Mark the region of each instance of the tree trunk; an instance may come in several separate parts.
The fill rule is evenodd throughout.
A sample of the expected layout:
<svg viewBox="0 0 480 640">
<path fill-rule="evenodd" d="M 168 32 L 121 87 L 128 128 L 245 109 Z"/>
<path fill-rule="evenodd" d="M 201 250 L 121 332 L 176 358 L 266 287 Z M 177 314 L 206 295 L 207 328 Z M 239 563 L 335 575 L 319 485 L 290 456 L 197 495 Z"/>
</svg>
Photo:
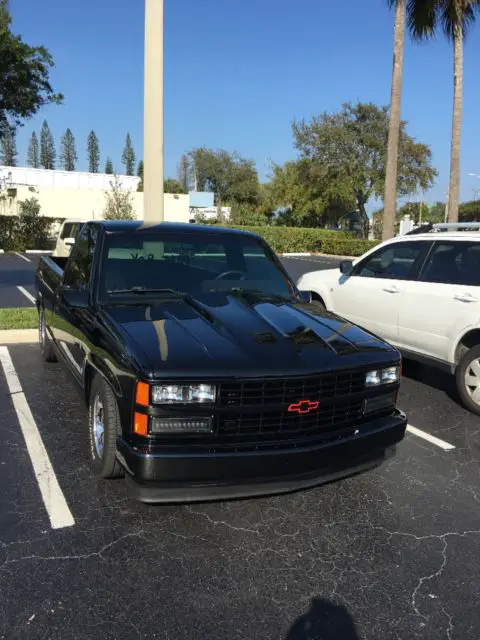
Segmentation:
<svg viewBox="0 0 480 640">
<path fill-rule="evenodd" d="M 365 206 L 365 202 L 357 198 L 357 205 L 358 209 L 361 214 L 362 218 L 362 239 L 368 239 L 369 229 L 369 218 Z"/>
<path fill-rule="evenodd" d="M 394 47 L 389 126 L 387 152 L 383 219 L 382 240 L 388 240 L 394 236 L 396 208 L 398 151 L 399 145 L 401 101 L 404 45 L 405 35 L 405 0 L 397 0 L 395 12 L 394 41 Z"/>
<path fill-rule="evenodd" d="M 452 124 L 450 175 L 448 206 L 448 218 L 449 222 L 458 222 L 459 197 L 460 179 L 460 150 L 461 134 L 463 79 L 463 30 L 461 25 L 458 25 L 455 31 L 454 38 L 454 98 Z"/>
</svg>

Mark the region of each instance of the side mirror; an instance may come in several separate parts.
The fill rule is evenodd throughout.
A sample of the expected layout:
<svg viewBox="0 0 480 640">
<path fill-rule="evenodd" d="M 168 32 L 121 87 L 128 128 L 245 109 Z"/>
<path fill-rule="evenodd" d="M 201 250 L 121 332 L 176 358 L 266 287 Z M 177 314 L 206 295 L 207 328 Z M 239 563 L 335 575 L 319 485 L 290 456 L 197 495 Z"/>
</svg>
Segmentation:
<svg viewBox="0 0 480 640">
<path fill-rule="evenodd" d="M 84 309 L 88 308 L 89 304 L 89 292 L 85 290 L 78 290 L 61 287 L 58 291 L 58 295 L 67 305 L 73 309 Z"/>
<path fill-rule="evenodd" d="M 306 304 L 310 304 L 312 301 L 312 295 L 311 291 L 299 291 L 302 302 Z"/>
<path fill-rule="evenodd" d="M 75 238 L 71 237 L 68 237 L 64 239 L 64 241 L 65 245 L 69 246 L 73 246 L 75 243 Z"/>
<path fill-rule="evenodd" d="M 353 264 L 352 260 L 345 260 L 340 262 L 339 268 L 342 274 L 347 276 L 351 275 L 351 274 L 353 270 Z"/>
</svg>

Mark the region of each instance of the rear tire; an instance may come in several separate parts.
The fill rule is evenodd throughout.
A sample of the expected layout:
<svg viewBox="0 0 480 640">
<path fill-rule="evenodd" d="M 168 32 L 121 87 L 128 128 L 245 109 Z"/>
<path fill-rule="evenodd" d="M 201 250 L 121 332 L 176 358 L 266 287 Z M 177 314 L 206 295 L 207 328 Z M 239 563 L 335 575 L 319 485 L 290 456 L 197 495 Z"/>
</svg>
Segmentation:
<svg viewBox="0 0 480 640">
<path fill-rule="evenodd" d="M 465 407 L 473 413 L 480 415 L 480 345 L 476 345 L 468 350 L 461 359 L 457 367 L 455 376 L 457 389 L 460 397 Z"/>
<path fill-rule="evenodd" d="M 124 475 L 123 469 L 116 457 L 116 442 L 117 436 L 121 431 L 121 427 L 118 406 L 113 390 L 100 376 L 96 375 L 92 382 L 89 401 L 89 439 L 92 464 L 95 475 L 100 478 L 118 478 Z"/>
<path fill-rule="evenodd" d="M 38 324 L 39 334 L 39 339 L 40 349 L 42 356 L 43 360 L 50 363 L 57 362 L 57 359 L 54 347 L 48 335 L 46 325 L 45 316 L 45 312 L 44 307 L 40 305 L 38 310 L 39 316 Z"/>
</svg>

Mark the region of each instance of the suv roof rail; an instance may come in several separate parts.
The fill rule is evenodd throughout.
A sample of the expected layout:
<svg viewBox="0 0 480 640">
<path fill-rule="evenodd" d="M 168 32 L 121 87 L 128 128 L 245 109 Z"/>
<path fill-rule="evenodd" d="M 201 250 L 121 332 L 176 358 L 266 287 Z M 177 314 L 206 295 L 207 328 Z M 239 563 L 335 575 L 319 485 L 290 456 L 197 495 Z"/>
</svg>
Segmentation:
<svg viewBox="0 0 480 640">
<path fill-rule="evenodd" d="M 426 223 L 418 227 L 414 228 L 403 235 L 412 235 L 424 233 L 431 231 L 433 227 L 432 223 Z"/>
<path fill-rule="evenodd" d="M 456 222 L 454 223 L 439 223 L 433 224 L 433 229 L 436 230 L 480 230 L 480 222 L 462 222 L 460 223 Z"/>
</svg>

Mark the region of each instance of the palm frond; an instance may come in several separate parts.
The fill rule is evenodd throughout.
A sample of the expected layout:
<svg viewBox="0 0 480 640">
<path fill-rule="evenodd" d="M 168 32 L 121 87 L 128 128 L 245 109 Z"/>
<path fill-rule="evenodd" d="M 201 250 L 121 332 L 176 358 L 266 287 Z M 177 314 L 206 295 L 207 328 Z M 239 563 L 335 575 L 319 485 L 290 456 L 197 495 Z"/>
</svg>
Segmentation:
<svg viewBox="0 0 480 640">
<path fill-rule="evenodd" d="M 465 39 L 469 29 L 475 21 L 475 12 L 480 6 L 478 0 L 442 0 L 440 10 L 440 21 L 442 25 L 442 29 L 449 40 L 453 40 L 457 29 L 459 29 Z"/>
<path fill-rule="evenodd" d="M 407 25 L 412 39 L 418 41 L 428 39 L 434 37 L 438 22 L 439 15 L 438 14 L 439 5 L 443 0 L 408 0 L 407 9 Z"/>
</svg>

